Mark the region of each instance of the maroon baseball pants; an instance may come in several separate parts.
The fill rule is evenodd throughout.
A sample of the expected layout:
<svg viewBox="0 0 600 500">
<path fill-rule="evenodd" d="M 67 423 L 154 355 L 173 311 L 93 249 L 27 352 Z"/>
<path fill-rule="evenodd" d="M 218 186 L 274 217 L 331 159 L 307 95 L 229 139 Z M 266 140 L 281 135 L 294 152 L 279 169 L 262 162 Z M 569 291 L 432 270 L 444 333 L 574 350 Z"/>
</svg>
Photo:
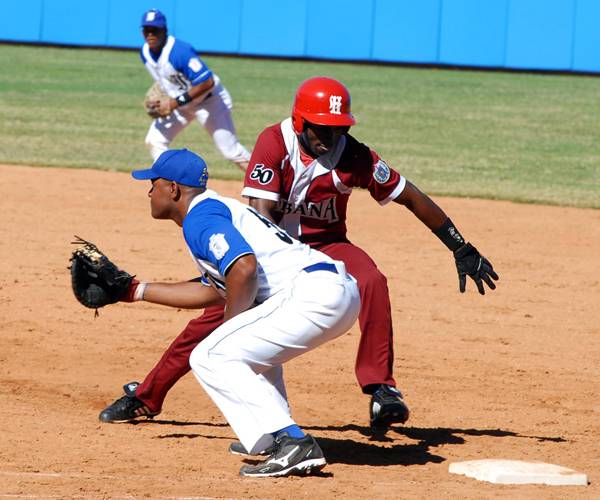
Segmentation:
<svg viewBox="0 0 600 500">
<path fill-rule="evenodd" d="M 313 247 L 334 259 L 344 262 L 347 270 L 358 282 L 361 301 L 361 307 L 359 315 L 359 323 L 361 334 L 356 360 L 355 371 L 358 382 L 364 392 L 371 392 L 370 385 L 381 384 L 396 385 L 393 375 L 393 332 L 391 314 L 391 307 L 386 277 L 380 272 L 375 263 L 362 249 L 348 242 L 336 242 Z"/>
<path fill-rule="evenodd" d="M 205 309 L 203 315 L 190 321 L 185 328 L 175 339 L 164 353 L 159 361 L 146 377 L 143 382 L 136 390 L 136 396 L 151 410 L 155 412 L 161 412 L 163 402 L 168 392 L 174 384 L 190 370 L 189 359 L 192 350 L 205 338 L 223 323 L 224 306 L 214 306 Z"/>
</svg>

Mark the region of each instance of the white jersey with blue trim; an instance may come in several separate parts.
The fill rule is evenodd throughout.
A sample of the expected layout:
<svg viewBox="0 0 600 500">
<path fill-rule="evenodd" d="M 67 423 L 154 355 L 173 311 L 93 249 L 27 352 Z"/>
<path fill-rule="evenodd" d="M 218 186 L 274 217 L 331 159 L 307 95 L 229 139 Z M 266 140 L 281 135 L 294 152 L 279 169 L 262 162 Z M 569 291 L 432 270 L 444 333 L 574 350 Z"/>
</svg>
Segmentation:
<svg viewBox="0 0 600 500">
<path fill-rule="evenodd" d="M 331 258 L 292 238 L 276 225 L 247 205 L 233 199 L 221 196 L 211 190 L 207 190 L 193 199 L 183 222 L 184 237 L 193 258 L 205 279 L 225 296 L 225 277 L 229 269 L 241 256 L 254 254 L 258 262 L 258 290 L 256 301 L 261 303 L 285 287 L 305 268 L 317 263 L 334 263 Z"/>
<path fill-rule="evenodd" d="M 168 35 L 165 45 L 157 59 L 151 51 L 147 43 L 144 44 L 140 52 L 140 57 L 153 79 L 160 84 L 163 89 L 170 97 L 174 98 L 187 91 L 192 87 L 201 83 L 212 76 L 216 86 L 220 80 L 206 65 L 200 58 L 191 45 Z"/>
</svg>

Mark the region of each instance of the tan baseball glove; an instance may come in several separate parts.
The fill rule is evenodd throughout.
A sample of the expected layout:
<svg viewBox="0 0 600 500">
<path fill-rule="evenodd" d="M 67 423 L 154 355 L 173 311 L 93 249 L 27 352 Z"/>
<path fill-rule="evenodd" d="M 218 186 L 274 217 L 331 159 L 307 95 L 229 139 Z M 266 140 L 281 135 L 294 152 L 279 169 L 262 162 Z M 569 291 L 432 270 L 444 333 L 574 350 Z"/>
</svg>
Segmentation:
<svg viewBox="0 0 600 500">
<path fill-rule="evenodd" d="M 156 118 L 168 116 L 171 112 L 170 105 L 170 98 L 158 83 L 154 83 L 147 91 L 144 99 L 143 104 L 147 114 L 152 118 Z"/>
</svg>

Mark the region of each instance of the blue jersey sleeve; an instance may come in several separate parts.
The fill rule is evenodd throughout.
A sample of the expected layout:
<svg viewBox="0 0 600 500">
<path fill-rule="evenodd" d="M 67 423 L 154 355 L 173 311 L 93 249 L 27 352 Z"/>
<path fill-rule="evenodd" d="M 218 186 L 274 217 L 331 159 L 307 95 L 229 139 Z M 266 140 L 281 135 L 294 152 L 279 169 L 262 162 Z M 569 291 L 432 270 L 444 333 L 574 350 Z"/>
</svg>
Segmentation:
<svg viewBox="0 0 600 500">
<path fill-rule="evenodd" d="M 227 206 L 217 200 L 208 199 L 201 202 L 188 213 L 183 222 L 183 231 L 186 242 L 192 253 L 196 258 L 210 262 L 217 267 L 221 276 L 226 276 L 232 264 L 243 255 L 254 254 L 253 250 L 232 223 L 231 213 Z"/>
<path fill-rule="evenodd" d="M 190 44 L 176 40 L 169 56 L 169 60 L 173 67 L 179 72 L 184 74 L 187 79 L 191 82 L 192 86 L 198 85 L 212 76 L 212 72 L 200 58 Z"/>
</svg>

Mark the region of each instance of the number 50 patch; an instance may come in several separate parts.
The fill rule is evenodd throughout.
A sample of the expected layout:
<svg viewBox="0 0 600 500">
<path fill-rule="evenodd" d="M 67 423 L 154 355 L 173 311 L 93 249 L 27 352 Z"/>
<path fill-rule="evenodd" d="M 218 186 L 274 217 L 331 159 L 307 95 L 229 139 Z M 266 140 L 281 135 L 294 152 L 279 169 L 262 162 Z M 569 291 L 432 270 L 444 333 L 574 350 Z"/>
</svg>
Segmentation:
<svg viewBox="0 0 600 500">
<path fill-rule="evenodd" d="M 251 172 L 249 177 L 253 180 L 258 180 L 259 184 L 265 185 L 269 183 L 273 179 L 274 173 L 272 169 L 264 166 L 264 164 L 256 164 L 253 168 Z"/>
</svg>

